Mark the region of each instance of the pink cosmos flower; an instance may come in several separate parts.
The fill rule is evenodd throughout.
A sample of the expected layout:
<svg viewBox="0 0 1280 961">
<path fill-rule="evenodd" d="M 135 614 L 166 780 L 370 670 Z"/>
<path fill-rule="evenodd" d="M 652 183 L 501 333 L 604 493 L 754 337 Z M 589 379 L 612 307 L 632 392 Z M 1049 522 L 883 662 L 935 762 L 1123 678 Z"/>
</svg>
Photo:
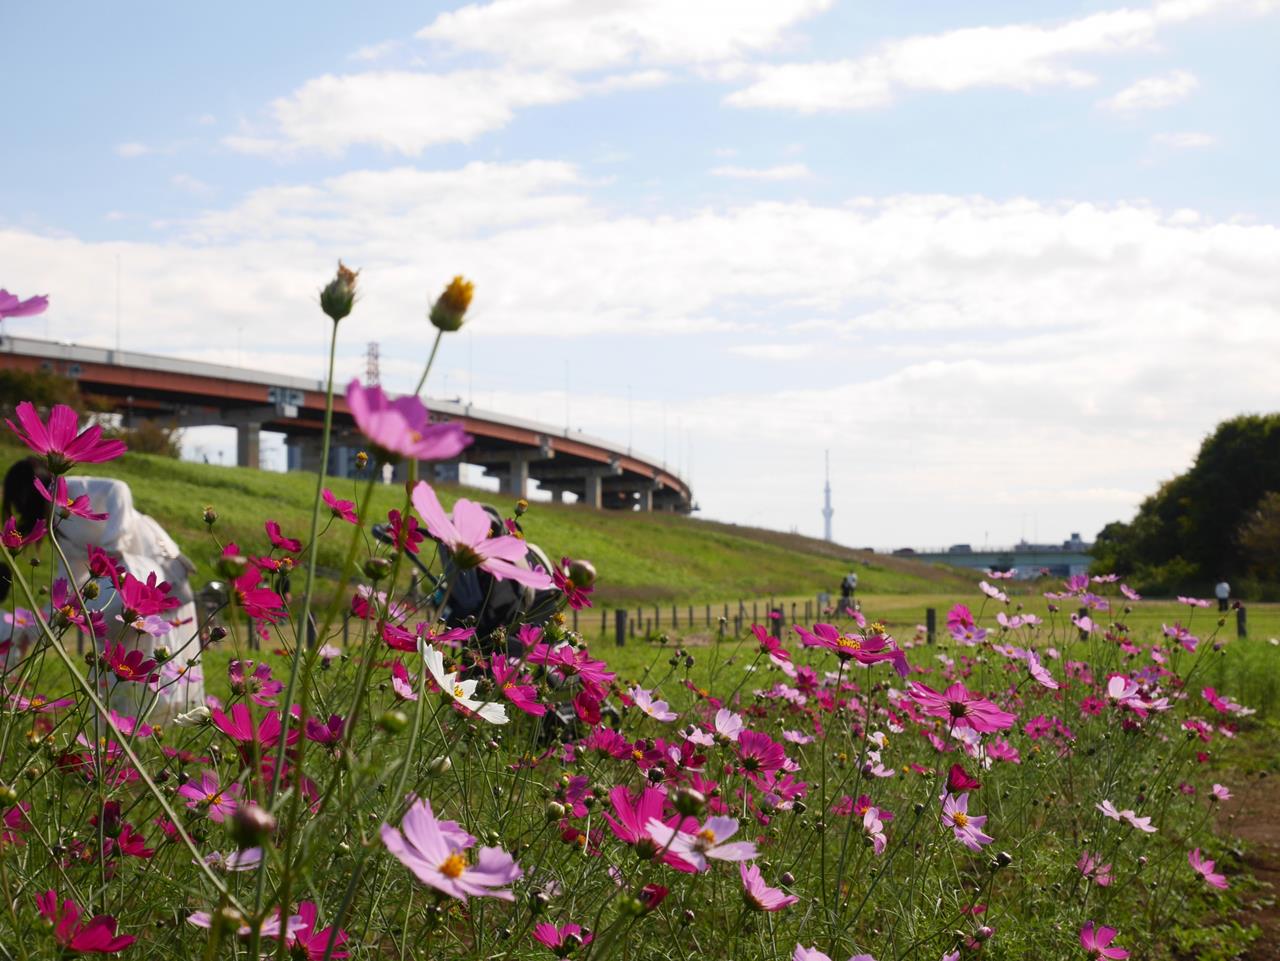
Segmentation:
<svg viewBox="0 0 1280 961">
<path fill-rule="evenodd" d="M 233 705 L 229 714 L 219 709 L 213 709 L 210 716 L 215 726 L 230 738 L 242 744 L 258 743 L 264 747 L 272 747 L 278 744 L 282 730 L 281 717 L 277 710 L 268 710 L 260 720 L 256 723 L 247 705 L 242 703 Z M 292 746 L 300 736 L 296 727 L 291 727 L 288 738 L 288 746 Z"/>
<path fill-rule="evenodd" d="M 581 585 L 575 582 L 571 575 L 573 561 L 565 555 L 561 560 L 559 565 L 553 568 L 552 574 L 556 588 L 565 594 L 566 601 L 572 609 L 579 610 L 591 607 L 592 603 L 589 596 L 594 590 L 594 584 Z"/>
<path fill-rule="evenodd" d="M 1077 863 L 1077 867 L 1085 878 L 1091 880 L 1098 885 L 1104 887 L 1110 886 L 1112 882 L 1112 865 L 1108 863 L 1103 863 L 1099 856 L 1083 851 Z"/>
<path fill-rule="evenodd" d="M 420 481 L 412 491 L 413 504 L 426 523 L 428 531 L 449 549 L 456 565 L 461 569 L 478 567 L 501 579 L 509 579 L 536 589 L 552 587 L 553 579 L 544 571 L 527 569 L 517 565 L 525 559 L 528 549 L 524 540 L 509 535 L 490 537 L 491 518 L 480 505 L 466 499 L 459 499 L 454 506 L 452 519 L 446 515 L 435 493 L 425 481 Z"/>
<path fill-rule="evenodd" d="M 48 295 L 36 295 L 22 301 L 15 295 L 0 287 L 0 320 L 11 317 L 25 317 L 38 315 L 44 312 L 48 306 Z"/>
<path fill-rule="evenodd" d="M 545 922 L 535 925 L 533 933 L 534 939 L 549 948 L 556 957 L 564 958 L 593 941 L 594 934 L 583 934 L 581 926 L 575 923 L 569 923 L 559 926 Z"/>
<path fill-rule="evenodd" d="M 33 404 L 24 401 L 17 406 L 16 413 L 21 427 L 6 419 L 9 428 L 34 452 L 44 455 L 50 471 L 55 474 L 64 474 L 77 463 L 99 463 L 115 459 L 126 452 L 126 445 L 120 440 L 101 440 L 101 427 L 94 425 L 77 434 L 77 415 L 73 409 L 65 405 L 55 405 L 51 412 L 47 426 L 40 419 Z"/>
<path fill-rule="evenodd" d="M 3 531 L 0 535 L 0 540 L 9 551 L 14 553 L 26 547 L 39 541 L 47 531 L 47 523 L 42 519 L 36 521 L 30 533 L 24 536 L 17 528 L 16 519 L 11 516 L 5 520 Z"/>
<path fill-rule="evenodd" d="M 1210 601 L 1206 599 L 1200 599 L 1178 595 L 1176 599 L 1180 603 L 1186 604 L 1191 607 L 1206 608 L 1210 607 Z"/>
<path fill-rule="evenodd" d="M 646 826 L 649 834 L 661 847 L 666 847 L 691 864 L 700 872 L 708 869 L 708 859 L 731 861 L 749 860 L 756 857 L 756 845 L 752 842 L 725 842 L 737 832 L 739 825 L 737 820 L 722 816 L 711 816 L 703 826 L 690 833 L 670 827 L 656 818 L 651 818 Z"/>
<path fill-rule="evenodd" d="M 228 675 L 231 692 L 235 694 L 248 696 L 250 700 L 261 706 L 274 707 L 276 703 L 275 697 L 284 690 L 284 683 L 272 678 L 270 664 L 261 662 L 234 660 L 228 664 Z"/>
<path fill-rule="evenodd" d="M 415 555 L 419 553 L 420 549 L 419 545 L 425 538 L 416 518 L 411 515 L 403 517 L 398 509 L 393 509 L 388 512 L 388 528 L 392 536 L 395 548 Z"/>
<path fill-rule="evenodd" d="M 252 619 L 272 623 L 276 623 L 284 619 L 288 613 L 284 606 L 284 600 L 279 594 L 269 588 L 258 586 L 262 576 L 261 572 L 256 566 L 250 566 L 247 570 L 233 581 L 233 590 L 232 595 L 237 605 Z"/>
<path fill-rule="evenodd" d="M 322 961 L 325 957 L 329 941 L 332 935 L 332 926 L 316 930 L 318 914 L 317 905 L 311 901 L 303 901 L 299 903 L 297 919 L 301 921 L 301 925 L 290 929 L 288 942 L 294 958 L 304 957 L 309 961 Z M 347 952 L 338 950 L 349 940 L 349 934 L 340 928 L 333 940 L 335 949 L 328 957 L 338 959 L 350 957 Z"/>
<path fill-rule="evenodd" d="M 222 823 L 238 809 L 241 790 L 240 784 L 233 784 L 226 788 L 222 788 L 217 773 L 209 770 L 202 770 L 198 779 L 192 779 L 178 788 L 178 795 L 187 799 L 187 807 L 192 810 L 204 812 L 212 822 Z"/>
<path fill-rule="evenodd" d="M 409 701 L 418 701 L 418 695 L 405 667 L 401 661 L 397 660 L 393 664 L 391 681 L 393 692 L 398 699 Z"/>
<path fill-rule="evenodd" d="M 1030 675 L 1039 683 L 1047 689 L 1055 690 L 1059 689 L 1059 685 L 1052 675 L 1041 663 L 1037 654 L 1033 651 L 1027 651 L 1026 656 L 1026 661 Z"/>
<path fill-rule="evenodd" d="M 816 948 L 806 948 L 799 944 L 797 944 L 792 956 L 792 961 L 831 961 L 830 957 Z"/>
<path fill-rule="evenodd" d="M 284 536 L 280 524 L 273 520 L 267 520 L 264 526 L 269 539 L 273 547 L 288 553 L 299 553 L 303 546 L 300 540 Z"/>
<path fill-rule="evenodd" d="M 790 653 L 782 647 L 780 639 L 773 636 L 763 626 L 754 624 L 751 628 L 758 642 L 760 652 L 768 656 L 772 663 L 785 669 L 790 669 Z"/>
<path fill-rule="evenodd" d="M 629 693 L 636 707 L 648 716 L 658 721 L 669 722 L 677 719 L 678 715 L 669 709 L 668 702 L 661 700 L 655 700 L 651 691 L 642 688 L 632 687 Z"/>
<path fill-rule="evenodd" d="M 94 916 L 86 922 L 80 924 L 80 909 L 72 899 L 63 900 L 59 907 L 57 892 L 49 890 L 35 898 L 38 912 L 54 926 L 53 935 L 58 945 L 64 949 L 76 953 L 92 953 L 113 954 L 123 951 L 136 941 L 136 937 L 116 934 L 117 921 L 113 917 L 102 915 Z"/>
<path fill-rule="evenodd" d="M 662 817 L 667 801 L 666 794 L 662 790 L 646 786 L 641 789 L 638 795 L 633 796 L 625 785 L 618 785 L 611 789 L 609 796 L 615 817 L 606 812 L 602 815 L 615 836 L 626 843 L 634 846 L 642 857 L 651 858 L 662 848 L 650 834 L 647 826 L 650 821 Z M 693 865 L 668 849 L 663 856 L 663 862 L 682 872 L 691 873 L 696 870 Z M 683 819 L 675 818 L 677 826 L 697 827 L 693 818 Z"/>
<path fill-rule="evenodd" d="M 492 658 L 491 669 L 495 681 L 501 692 L 515 707 L 533 716 L 543 716 L 548 708 L 538 701 L 538 691 L 527 676 L 521 673 L 517 664 L 509 661 L 505 655 L 496 655 Z"/>
<path fill-rule="evenodd" d="M 1141 817 L 1137 816 L 1135 811 L 1130 809 L 1120 810 L 1108 799 L 1094 806 L 1105 816 L 1118 822 L 1124 822 L 1145 833 L 1156 833 L 1157 829 L 1151 825 L 1151 817 L 1147 816 Z"/>
<path fill-rule="evenodd" d="M 986 816 L 972 815 L 968 813 L 968 794 L 964 793 L 957 796 L 949 794 L 942 797 L 942 813 L 941 818 L 944 825 L 953 829 L 956 839 L 973 851 L 978 852 L 982 846 L 992 843 L 994 839 L 981 830 L 987 820 Z"/>
<path fill-rule="evenodd" d="M 904 677 L 908 675 L 909 669 L 905 655 L 888 636 L 881 634 L 864 635 L 857 633 L 842 633 L 833 624 L 815 623 L 812 633 L 796 624 L 794 628 L 805 646 L 821 647 L 834 651 L 843 662 L 852 659 L 865 666 L 887 661 L 891 662 L 898 673 Z"/>
<path fill-rule="evenodd" d="M 278 908 L 274 914 L 262 921 L 258 929 L 260 937 L 272 939 L 279 939 L 283 930 L 286 937 L 290 938 L 306 925 L 301 915 L 291 915 L 282 923 L 281 914 Z M 186 918 L 189 924 L 207 929 L 211 928 L 213 923 L 212 915 L 207 912 L 194 912 Z M 237 928 L 237 936 L 243 939 L 249 937 L 254 929 L 247 923 Z"/>
<path fill-rule="evenodd" d="M 759 911 L 776 912 L 798 902 L 798 896 L 785 894 L 782 890 L 765 885 L 759 866 L 740 863 L 740 876 L 744 886 L 744 899 L 749 908 Z"/>
<path fill-rule="evenodd" d="M 1137 601 L 1141 600 L 1141 595 L 1123 583 L 1119 585 L 1119 589 L 1123 596 L 1132 601 Z"/>
<path fill-rule="evenodd" d="M 1103 958 L 1120 961 L 1129 957 L 1129 951 L 1116 947 L 1109 947 L 1117 934 L 1116 929 L 1103 925 L 1095 927 L 1094 922 L 1089 921 L 1082 927 L 1079 937 L 1082 946 L 1092 959 Z"/>
<path fill-rule="evenodd" d="M 737 742 L 744 729 L 744 721 L 740 715 L 725 708 L 719 708 L 714 718 L 715 735 L 731 742 Z"/>
<path fill-rule="evenodd" d="M 1215 864 L 1213 860 L 1204 859 L 1199 848 L 1197 848 L 1188 853 L 1188 860 L 1190 865 L 1204 880 L 1207 884 L 1218 889 L 1224 890 L 1228 888 L 1228 883 L 1224 875 L 1213 871 Z"/>
<path fill-rule="evenodd" d="M 142 651 L 137 649 L 127 650 L 122 642 L 113 645 L 106 645 L 102 656 L 106 660 L 106 665 L 119 680 L 126 682 L 148 683 L 156 680 L 158 675 L 154 671 L 157 662 L 153 659 L 146 658 Z"/>
<path fill-rule="evenodd" d="M 358 524 L 359 520 L 355 510 L 356 505 L 353 501 L 338 499 L 331 489 L 325 488 L 322 492 L 322 500 L 330 509 L 332 516 L 352 524 Z"/>
<path fill-rule="evenodd" d="M 1002 591 L 989 584 L 984 580 L 979 583 L 978 587 L 986 596 L 994 600 L 1004 603 L 1008 603 L 1008 596 Z"/>
<path fill-rule="evenodd" d="M 471 896 L 485 896 L 514 901 L 512 890 L 504 887 L 521 877 L 523 873 L 509 854 L 496 847 L 480 847 L 475 864 L 471 863 L 468 852 L 477 839 L 464 832 L 456 822 L 436 820 L 429 801 L 417 799 L 406 813 L 398 830 L 385 823 L 379 829 L 383 842 L 390 852 L 423 883 L 449 896 L 463 900 Z"/>
<path fill-rule="evenodd" d="M 992 702 L 966 689 L 964 685 L 958 682 L 947 688 L 945 692 L 940 693 L 919 682 L 912 682 L 908 690 L 911 697 L 919 703 L 927 715 L 951 720 L 954 728 L 970 728 L 980 733 L 989 733 L 1011 727 L 1016 721 L 1015 715 L 1000 709 Z"/>
<path fill-rule="evenodd" d="M 64 519 L 71 516 L 75 516 L 94 521 L 104 520 L 109 515 L 92 511 L 90 498 L 85 493 L 74 498 L 69 497 L 67 483 L 64 477 L 58 476 L 54 484 L 54 490 L 50 491 L 37 477 L 34 481 L 34 486 L 43 499 L 53 504 L 59 516 Z"/>
<path fill-rule="evenodd" d="M 863 829 L 865 836 L 871 840 L 874 853 L 878 856 L 883 853 L 887 845 L 887 835 L 884 828 L 884 823 L 878 808 L 871 806 L 866 809 L 863 814 Z"/>
<path fill-rule="evenodd" d="M 1232 795 L 1227 787 L 1217 783 L 1213 783 L 1210 793 L 1214 801 L 1225 801 L 1231 799 Z"/>
<path fill-rule="evenodd" d="M 765 734 L 749 730 L 742 730 L 737 739 L 739 758 L 739 762 L 746 773 L 752 776 L 764 774 L 782 769 L 787 761 L 784 747 Z"/>
<path fill-rule="evenodd" d="M 362 386 L 357 378 L 349 384 L 346 394 L 348 408 L 359 429 L 388 461 L 404 457 L 419 460 L 448 460 L 458 455 L 472 440 L 457 423 L 431 424 L 427 409 L 416 395 L 403 396 L 393 400 L 388 399 L 379 386 Z"/>
</svg>

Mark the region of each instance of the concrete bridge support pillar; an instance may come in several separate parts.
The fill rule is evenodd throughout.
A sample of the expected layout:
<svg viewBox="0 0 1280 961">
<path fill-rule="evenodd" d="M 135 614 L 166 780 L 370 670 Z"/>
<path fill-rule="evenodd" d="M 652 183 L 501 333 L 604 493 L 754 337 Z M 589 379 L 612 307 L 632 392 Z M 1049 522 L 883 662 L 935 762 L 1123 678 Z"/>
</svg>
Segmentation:
<svg viewBox="0 0 1280 961">
<path fill-rule="evenodd" d="M 525 457 L 513 457 L 509 464 L 507 473 L 499 477 L 500 493 L 516 498 L 527 498 L 528 494 L 529 468 L 529 459 Z"/>
<path fill-rule="evenodd" d="M 597 509 L 602 507 L 602 491 L 603 487 L 602 478 L 599 474 L 588 472 L 584 479 L 585 488 L 583 502 L 587 506 Z"/>
<path fill-rule="evenodd" d="M 639 491 L 639 495 L 638 502 L 640 511 L 648 512 L 653 510 L 653 492 L 651 488 L 646 488 Z"/>
<path fill-rule="evenodd" d="M 256 469 L 260 467 L 260 435 L 261 425 L 257 423 L 244 423 L 236 426 L 237 438 L 237 465 L 243 467 L 250 467 Z"/>
<path fill-rule="evenodd" d="M 554 503 L 564 503 L 564 489 L 559 487 L 555 487 L 550 490 L 551 496 L 551 501 Z"/>
</svg>

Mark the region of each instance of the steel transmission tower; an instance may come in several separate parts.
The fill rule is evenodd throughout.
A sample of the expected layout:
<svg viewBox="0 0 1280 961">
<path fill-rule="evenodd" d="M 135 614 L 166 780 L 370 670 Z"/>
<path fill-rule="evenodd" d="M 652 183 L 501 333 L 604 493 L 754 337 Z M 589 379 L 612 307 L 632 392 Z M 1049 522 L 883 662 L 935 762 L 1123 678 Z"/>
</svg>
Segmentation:
<svg viewBox="0 0 1280 961">
<path fill-rule="evenodd" d="M 365 381 L 365 386 L 380 386 L 380 355 L 378 342 L 369 342 L 367 346 Z"/>
<path fill-rule="evenodd" d="M 824 505 L 822 513 L 824 520 L 824 539 L 828 542 L 833 541 L 832 526 L 832 519 L 834 512 L 831 503 L 831 491 L 829 467 L 829 450 L 825 452 L 826 464 L 824 495 Z"/>
</svg>

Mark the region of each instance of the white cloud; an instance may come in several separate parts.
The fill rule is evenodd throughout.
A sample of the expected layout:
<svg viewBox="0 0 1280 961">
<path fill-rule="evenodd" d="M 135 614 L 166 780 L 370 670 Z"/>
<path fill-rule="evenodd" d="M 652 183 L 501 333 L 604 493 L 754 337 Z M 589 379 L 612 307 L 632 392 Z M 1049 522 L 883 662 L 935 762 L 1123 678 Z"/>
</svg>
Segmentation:
<svg viewBox="0 0 1280 961">
<path fill-rule="evenodd" d="M 1194 74 L 1184 70 L 1179 70 L 1166 74 L 1142 79 L 1100 102 L 1100 106 L 1117 111 L 1143 110 L 1166 107 L 1186 99 L 1198 86 L 1198 81 Z"/>
<path fill-rule="evenodd" d="M 1055 25 L 1023 24 L 966 28 L 933 35 L 917 35 L 885 43 L 872 53 L 856 59 L 757 66 L 753 83 L 728 95 L 725 102 L 738 107 L 788 109 L 807 113 L 869 109 L 891 103 L 898 95 L 910 91 L 954 92 L 976 88 L 1010 88 L 1024 91 L 1046 86 L 1084 87 L 1096 83 L 1096 76 L 1070 61 L 1079 56 L 1109 54 L 1152 47 L 1160 30 L 1223 11 L 1265 12 L 1275 5 L 1238 0 L 1162 0 L 1144 8 L 1105 11 Z"/>
<path fill-rule="evenodd" d="M 443 74 L 390 71 L 321 76 L 310 80 L 289 96 L 275 100 L 270 107 L 279 136 L 236 135 L 223 140 L 231 149 L 246 153 L 279 154 L 302 148 L 336 154 L 353 145 L 366 144 L 413 156 L 436 144 L 472 141 L 477 135 L 505 126 L 518 108 L 562 102 L 583 95 L 579 84 L 553 72 L 523 73 L 506 70 L 464 70 Z"/>
<path fill-rule="evenodd" d="M 592 201 L 590 184 L 572 164 L 532 161 L 431 171 L 402 167 L 266 188 L 178 226 L 167 240 L 109 244 L 12 228 L 0 230 L 0 257 L 15 288 L 50 291 L 56 336 L 105 344 L 111 341 L 116 254 L 124 264 L 124 346 L 233 361 L 237 329 L 244 329 L 244 364 L 317 377 L 324 358 L 315 292 L 340 256 L 361 269 L 362 303 L 341 337 L 340 375 L 359 374 L 365 342 L 380 340 L 391 386 L 408 386 L 392 358 L 420 358 L 428 344 L 425 307 L 452 273 L 463 272 L 478 283 L 465 337 L 475 337 L 476 403 L 528 415 L 566 358 L 574 362 L 573 425 L 621 440 L 634 417 L 637 450 L 661 451 L 676 461 L 685 436 L 699 497 L 711 515 L 817 528 L 823 447 L 832 448 L 837 533 L 848 542 L 880 544 L 974 539 L 1007 523 L 1010 511 L 1038 514 L 1041 538 L 1096 528 L 1133 510 L 1134 496 L 1185 465 L 1203 433 L 1222 417 L 1257 407 L 1273 388 L 1261 358 L 1280 352 L 1280 228 L 1220 221 L 1190 210 L 929 195 L 851 198 L 848 203 L 754 203 L 646 217 L 617 213 Z M 785 469 L 763 471 L 744 486 L 743 436 Z M 766 379 L 743 382 L 725 353 L 778 362 Z M 620 361 L 654 392 L 638 392 L 632 416 L 617 373 Z M 558 422 L 563 406 L 547 395 L 541 416 Z M 445 365 L 467 365 L 465 349 L 453 342 Z M 462 380 L 456 376 L 433 387 L 453 394 Z M 578 386 L 594 372 L 600 386 Z"/>
<path fill-rule="evenodd" d="M 397 40 L 390 40 L 378 43 L 362 46 L 347 56 L 349 60 L 362 62 L 375 62 L 389 56 L 401 47 L 401 42 Z"/>
<path fill-rule="evenodd" d="M 803 359 L 812 355 L 815 349 L 815 345 L 802 343 L 771 343 L 767 344 L 744 344 L 734 345 L 729 348 L 730 353 L 753 359 L 782 361 Z"/>
<path fill-rule="evenodd" d="M 212 189 L 207 183 L 191 175 L 184 173 L 179 173 L 172 176 L 170 179 L 171 184 L 179 189 L 196 194 L 208 194 Z"/>
<path fill-rule="evenodd" d="M 710 171 L 712 175 L 725 178 L 770 181 L 805 179 L 813 175 L 804 163 L 795 163 L 761 168 L 751 168 L 736 166 L 717 166 Z"/>
<path fill-rule="evenodd" d="M 1177 149 L 1198 149 L 1213 146 L 1217 141 L 1216 137 L 1205 132 L 1185 131 L 1183 132 L 1167 132 L 1154 134 L 1152 140 L 1160 145 Z"/>
<path fill-rule="evenodd" d="M 153 149 L 144 143 L 138 142 L 125 142 L 116 145 L 115 151 L 117 155 L 123 158 L 134 158 L 146 155 L 152 153 Z"/>
<path fill-rule="evenodd" d="M 704 63 L 729 60 L 778 47 L 790 27 L 831 7 L 830 0 L 588 0 L 495 0 L 486 4 L 471 4 L 443 14 L 417 34 L 420 38 L 443 42 L 453 49 L 490 54 L 505 63 L 536 65 L 560 71 L 581 71 L 610 68 L 630 62 L 657 64 Z"/>
</svg>

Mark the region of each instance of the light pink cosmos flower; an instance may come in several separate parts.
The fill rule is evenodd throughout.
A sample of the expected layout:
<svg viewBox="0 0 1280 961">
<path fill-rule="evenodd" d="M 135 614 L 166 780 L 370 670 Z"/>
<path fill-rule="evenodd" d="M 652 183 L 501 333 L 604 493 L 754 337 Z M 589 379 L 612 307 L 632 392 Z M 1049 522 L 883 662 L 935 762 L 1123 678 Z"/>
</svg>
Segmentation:
<svg viewBox="0 0 1280 961">
<path fill-rule="evenodd" d="M 1081 944 L 1091 959 L 1104 958 L 1114 961 L 1120 961 L 1129 957 L 1129 952 L 1124 949 L 1110 946 L 1117 933 L 1116 929 L 1101 924 L 1095 928 L 1094 922 L 1088 921 L 1082 928 L 1079 935 Z"/>
<path fill-rule="evenodd" d="M 33 404 L 22 401 L 15 410 L 21 427 L 6 419 L 9 428 L 33 451 L 44 456 L 51 472 L 55 474 L 65 474 L 75 463 L 99 463 L 115 459 L 125 453 L 127 446 L 120 440 L 101 440 L 101 426 L 93 425 L 77 433 L 78 422 L 76 412 L 66 405 L 55 405 L 51 412 L 47 426 L 40 418 Z"/>
<path fill-rule="evenodd" d="M 876 855 L 882 854 L 887 846 L 887 838 L 878 808 L 871 806 L 863 813 L 863 829 L 866 836 L 872 843 L 873 850 Z"/>
<path fill-rule="evenodd" d="M 1176 598 L 1179 603 L 1186 604 L 1191 607 L 1206 608 L 1210 607 L 1210 601 L 1206 599 L 1199 599 L 1180 595 Z"/>
<path fill-rule="evenodd" d="M 459 499 L 454 506 L 452 518 L 446 514 L 435 493 L 425 481 L 420 481 L 412 491 L 413 504 L 425 522 L 429 532 L 451 552 L 454 563 L 461 569 L 479 567 L 499 579 L 509 579 L 536 589 L 550 588 L 554 582 L 550 575 L 541 570 L 531 570 L 518 566 L 526 557 L 528 547 L 522 539 L 508 535 L 491 537 L 491 517 L 480 505 L 466 499 Z"/>
<path fill-rule="evenodd" d="M 744 888 L 744 899 L 750 909 L 759 911 L 776 912 L 798 902 L 799 896 L 785 894 L 781 889 L 768 887 L 764 881 L 759 866 L 740 863 L 739 869 Z"/>
<path fill-rule="evenodd" d="M 1191 867 L 1203 878 L 1206 883 L 1215 888 L 1223 890 L 1228 889 L 1228 882 L 1223 874 L 1214 872 L 1215 861 L 1203 858 L 1200 849 L 1197 848 L 1188 853 L 1188 860 Z"/>
<path fill-rule="evenodd" d="M 942 811 L 941 820 L 944 825 L 953 829 L 955 837 L 969 849 L 976 852 L 980 851 L 982 846 L 992 843 L 995 839 L 985 834 L 981 829 L 986 824 L 987 816 L 972 815 L 968 813 L 968 793 L 963 793 L 957 796 L 949 794 L 942 797 Z"/>
<path fill-rule="evenodd" d="M 831 961 L 830 957 L 816 948 L 806 948 L 799 944 L 797 944 L 792 956 L 792 961 Z"/>
<path fill-rule="evenodd" d="M 290 937 L 307 926 L 305 919 L 299 915 L 290 915 L 282 926 L 280 912 L 278 908 L 273 915 L 263 921 L 258 929 L 260 938 L 279 939 L 283 930 L 286 937 Z M 186 918 L 189 924 L 207 929 L 212 927 L 213 920 L 210 912 L 194 912 Z M 237 934 L 241 939 L 248 938 L 255 929 L 247 923 L 237 928 Z"/>
<path fill-rule="evenodd" d="M 742 716 L 725 708 L 719 708 L 715 716 L 714 723 L 716 735 L 722 737 L 731 742 L 736 742 L 744 728 Z"/>
<path fill-rule="evenodd" d="M 1094 806 L 1105 816 L 1118 822 L 1124 822 L 1145 833 L 1156 833 L 1157 829 L 1151 825 L 1151 816 L 1140 817 L 1131 809 L 1120 810 L 1108 799 Z"/>
<path fill-rule="evenodd" d="M 711 816 L 702 827 L 690 834 L 668 826 L 656 818 L 651 818 L 646 825 L 649 835 L 660 845 L 694 866 L 697 871 L 708 870 L 708 859 L 731 861 L 751 860 L 757 856 L 756 845 L 752 842 L 725 842 L 737 832 L 739 824 L 736 819 L 723 816 Z"/>
<path fill-rule="evenodd" d="M 1110 886 L 1112 882 L 1112 865 L 1108 863 L 1103 863 L 1100 857 L 1084 851 L 1077 862 L 1077 867 L 1085 878 L 1092 881 L 1098 885 L 1104 887 Z"/>
<path fill-rule="evenodd" d="M 378 385 L 366 387 L 354 378 L 347 388 L 346 397 L 348 408 L 359 429 L 380 452 L 389 459 L 404 457 L 417 460 L 448 460 L 458 455 L 472 440 L 458 423 L 431 424 L 427 409 L 415 394 L 389 400 Z"/>
<path fill-rule="evenodd" d="M 202 811 L 214 822 L 221 823 L 234 814 L 239 805 L 237 800 L 241 792 L 240 784 L 233 784 L 226 788 L 222 788 L 217 774 L 209 770 L 203 770 L 198 779 L 192 779 L 178 788 L 178 795 L 187 799 L 187 807 L 192 810 Z"/>
<path fill-rule="evenodd" d="M 999 602 L 1008 603 L 1008 598 L 1007 594 L 989 584 L 984 580 L 979 583 L 979 589 L 988 597 Z"/>
<path fill-rule="evenodd" d="M 1052 675 L 1041 663 L 1037 654 L 1033 651 L 1026 651 L 1026 661 L 1030 675 L 1045 688 L 1053 690 L 1059 689 L 1059 685 Z"/>
<path fill-rule="evenodd" d="M 514 893 L 506 887 L 524 874 L 508 853 L 496 847 L 480 847 L 474 864 L 467 853 L 476 841 L 455 822 L 437 820 L 428 800 L 416 800 L 406 813 L 398 830 L 384 823 L 379 831 L 387 849 L 423 883 L 449 896 L 463 900 L 471 896 L 486 896 L 514 902 Z"/>
<path fill-rule="evenodd" d="M 21 301 L 17 296 L 0 287 L 0 320 L 11 317 L 25 317 L 38 315 L 44 312 L 48 306 L 48 295 L 37 295 Z"/>
<path fill-rule="evenodd" d="M 637 687 L 632 687 L 629 693 L 636 707 L 648 716 L 658 721 L 669 722 L 674 720 L 679 716 L 669 709 L 668 702 L 661 700 L 655 700 L 651 691 Z"/>
<path fill-rule="evenodd" d="M 262 857 L 262 849 L 257 847 L 234 851 L 224 854 L 215 851 L 205 857 L 204 862 L 213 867 L 230 872 L 240 872 L 254 869 L 260 865 Z"/>
<path fill-rule="evenodd" d="M 1228 788 L 1218 783 L 1214 783 L 1210 792 L 1212 799 L 1216 801 L 1223 801 L 1230 800 L 1232 795 Z"/>
<path fill-rule="evenodd" d="M 1120 592 L 1129 600 L 1135 602 L 1141 600 L 1141 595 L 1123 583 L 1119 585 Z"/>
<path fill-rule="evenodd" d="M 404 665 L 401 661 L 397 660 L 393 664 L 391 681 L 393 692 L 398 699 L 409 701 L 418 701 L 418 695 Z"/>
</svg>

